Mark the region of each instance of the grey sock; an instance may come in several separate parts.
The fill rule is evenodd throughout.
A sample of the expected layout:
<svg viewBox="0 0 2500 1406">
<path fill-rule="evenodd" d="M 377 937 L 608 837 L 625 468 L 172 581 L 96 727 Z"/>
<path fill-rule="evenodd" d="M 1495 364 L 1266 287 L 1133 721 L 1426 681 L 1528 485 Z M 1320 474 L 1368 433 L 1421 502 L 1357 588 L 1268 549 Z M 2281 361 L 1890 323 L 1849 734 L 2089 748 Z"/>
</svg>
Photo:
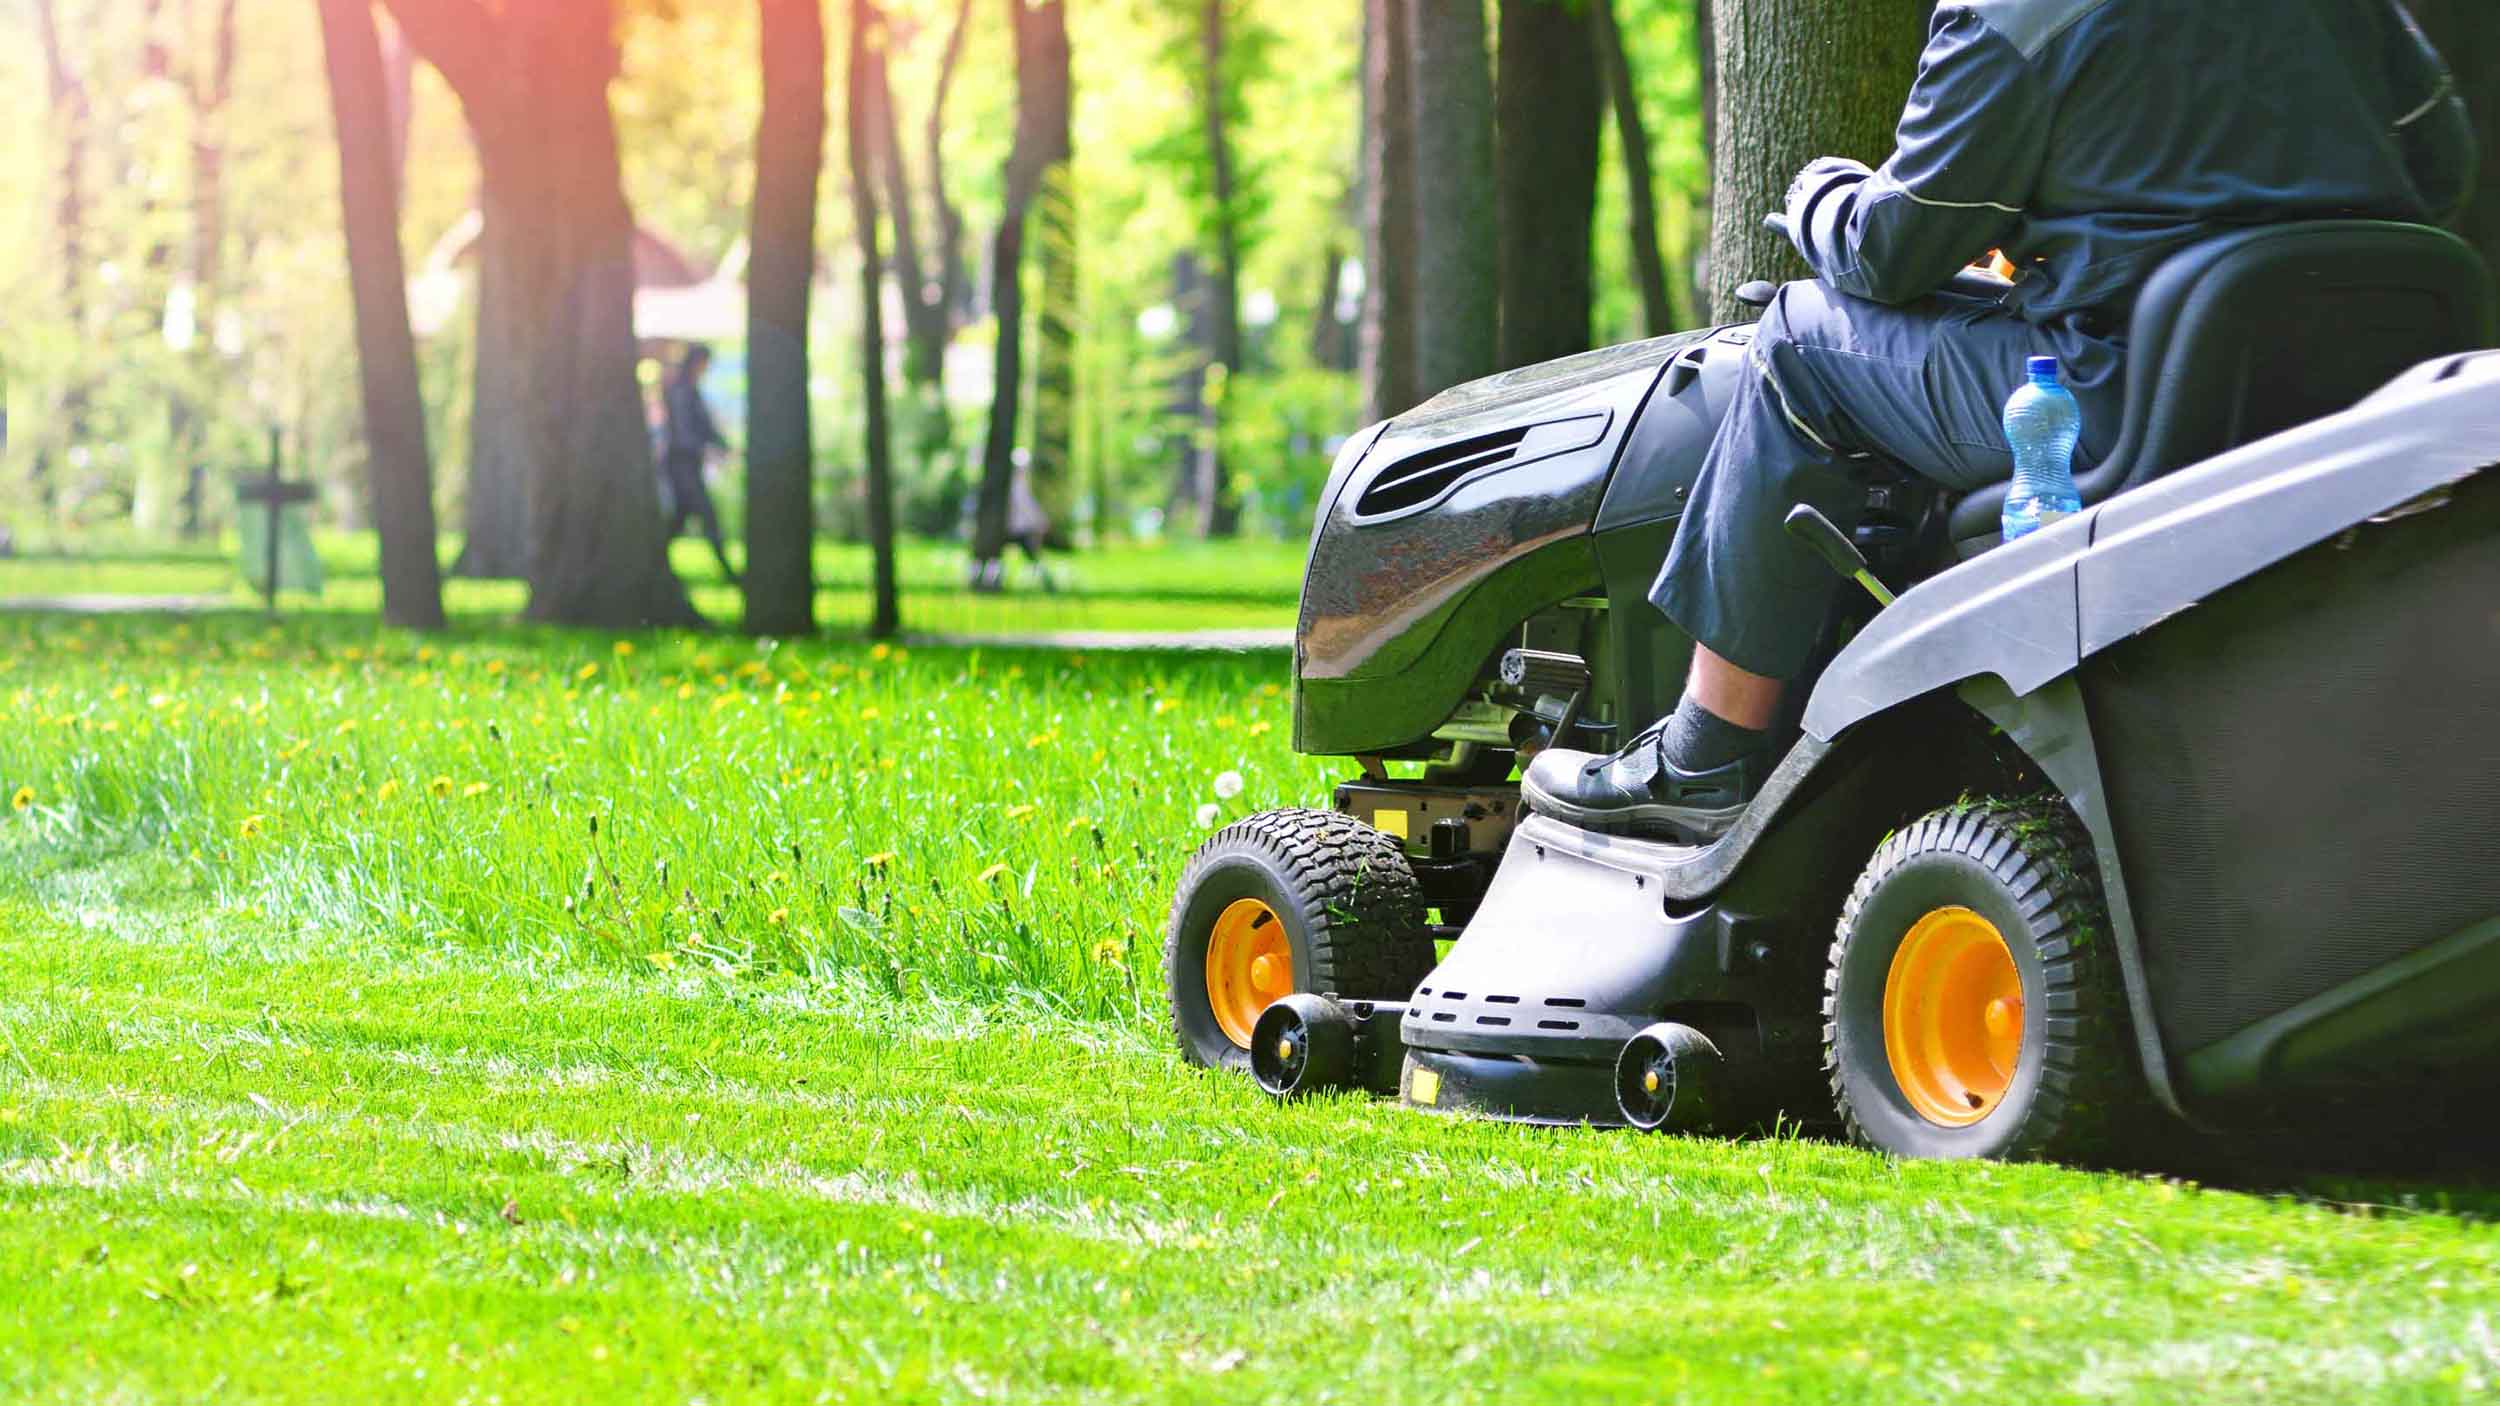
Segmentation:
<svg viewBox="0 0 2500 1406">
<path fill-rule="evenodd" d="M 1683 697 L 1661 732 L 1660 745 L 1667 760 L 1680 771 L 1692 773 L 1712 771 L 1763 750 L 1769 744 L 1769 732 L 1742 727 L 1715 715 L 1688 695 Z"/>
</svg>

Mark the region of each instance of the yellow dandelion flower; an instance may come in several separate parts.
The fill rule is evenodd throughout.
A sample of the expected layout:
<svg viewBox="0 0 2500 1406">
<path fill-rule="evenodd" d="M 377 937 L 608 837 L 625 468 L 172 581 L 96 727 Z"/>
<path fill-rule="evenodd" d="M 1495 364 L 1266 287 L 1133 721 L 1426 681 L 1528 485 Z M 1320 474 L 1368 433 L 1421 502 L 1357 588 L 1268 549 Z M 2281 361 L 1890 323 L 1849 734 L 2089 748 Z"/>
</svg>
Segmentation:
<svg viewBox="0 0 2500 1406">
<path fill-rule="evenodd" d="M 613 644 L 613 653 L 619 657 L 629 657 L 635 653 L 635 646 L 632 640 L 620 639 Z"/>
<path fill-rule="evenodd" d="M 1262 696 L 1272 699 L 1280 696 L 1282 692 L 1281 686 L 1274 683 L 1268 683 L 1261 686 L 1261 691 Z"/>
<path fill-rule="evenodd" d="M 377 804 L 387 802 L 394 798 L 402 788 L 401 782 L 395 778 L 385 779 L 376 789 L 373 797 Z"/>
<path fill-rule="evenodd" d="M 1024 671 L 1020 665 L 1011 665 L 1004 676 L 1011 681 L 1020 679 L 1024 677 Z"/>
<path fill-rule="evenodd" d="M 990 865 L 976 876 L 976 884 L 985 885 L 994 883 L 1008 872 L 1008 865 L 1001 862 Z"/>
<path fill-rule="evenodd" d="M 438 798 L 448 798 L 455 789 L 455 784 L 449 776 L 439 775 L 427 782 L 427 788 L 432 795 Z"/>
<path fill-rule="evenodd" d="M 1036 812 L 1038 806 L 1028 803 L 1010 806 L 1004 814 L 1012 821 L 1023 821 Z"/>
<path fill-rule="evenodd" d="M 243 818 L 239 828 L 239 834 L 246 839 L 256 838 L 261 835 L 266 827 L 266 816 L 257 813 Z"/>
<path fill-rule="evenodd" d="M 121 701 L 127 698 L 131 690 L 127 683 L 117 683 L 109 692 L 109 698 L 113 701 Z"/>
<path fill-rule="evenodd" d="M 1247 730 L 1248 734 L 1252 736 L 1264 735 L 1272 730 L 1273 724 L 1267 720 L 1260 720 L 1252 722 Z"/>
<path fill-rule="evenodd" d="M 1155 716 L 1160 716 L 1179 707 L 1178 701 L 1167 697 L 1155 699 L 1151 712 Z"/>
<path fill-rule="evenodd" d="M 893 647 L 889 643 L 879 642 L 870 649 L 870 656 L 873 660 L 881 662 L 890 659 L 894 653 Z"/>
<path fill-rule="evenodd" d="M 491 789 L 490 784 L 482 781 L 476 781 L 461 788 L 461 794 L 463 798 L 473 798 L 486 793 Z"/>
<path fill-rule="evenodd" d="M 676 960 L 673 954 L 666 951 L 656 951 L 645 955 L 645 960 L 653 966 L 663 970 L 672 970 L 676 964 Z"/>
<path fill-rule="evenodd" d="M 785 907 L 773 909 L 767 916 L 767 921 L 769 925 L 777 928 L 786 925 L 789 917 L 789 910 Z"/>
<path fill-rule="evenodd" d="M 580 666 L 575 672 L 574 676 L 577 681 L 587 681 L 597 676 L 600 666 L 595 662 L 588 662 Z"/>
<path fill-rule="evenodd" d="M 876 721 L 881 715 L 881 710 L 873 705 L 861 709 L 860 714 L 861 721 Z"/>
<path fill-rule="evenodd" d="M 897 857 L 895 851 L 886 851 L 868 856 L 864 862 L 865 866 L 872 870 L 881 870 Z"/>
<path fill-rule="evenodd" d="M 680 684 L 675 695 L 680 701 L 692 699 L 696 691 L 695 686 L 690 682 Z"/>
<path fill-rule="evenodd" d="M 1053 740 L 1052 734 L 1045 732 L 1029 735 L 1026 744 L 1028 750 L 1038 749 L 1047 745 Z"/>
<path fill-rule="evenodd" d="M 879 769 L 887 771 L 891 771 L 897 769 L 897 763 L 894 758 L 888 757 L 880 760 Z"/>
<path fill-rule="evenodd" d="M 358 721 L 354 719 L 346 719 L 337 724 L 334 730 L 334 735 L 344 737 L 357 731 L 359 727 Z"/>
<path fill-rule="evenodd" d="M 1090 829 L 1096 826 L 1095 818 L 1088 816 L 1078 816 L 1069 820 L 1063 828 L 1067 831 L 1073 832 L 1082 829 Z"/>
<path fill-rule="evenodd" d="M 1235 726 L 1235 720 L 1228 715 L 1217 719 L 1214 724 L 1215 728 L 1220 731 L 1229 731 Z"/>
<path fill-rule="evenodd" d="M 32 807 L 36 798 L 34 790 L 29 786 L 22 786 L 16 790 L 11 799 L 11 806 L 14 811 L 23 812 Z"/>
<path fill-rule="evenodd" d="M 491 676 L 502 676 L 507 670 L 506 661 L 499 659 L 489 659 L 485 666 L 485 671 Z"/>
<path fill-rule="evenodd" d="M 1096 944 L 1093 950 L 1094 959 L 1102 964 L 1125 969 L 1125 948 L 1117 938 L 1105 938 Z"/>
</svg>

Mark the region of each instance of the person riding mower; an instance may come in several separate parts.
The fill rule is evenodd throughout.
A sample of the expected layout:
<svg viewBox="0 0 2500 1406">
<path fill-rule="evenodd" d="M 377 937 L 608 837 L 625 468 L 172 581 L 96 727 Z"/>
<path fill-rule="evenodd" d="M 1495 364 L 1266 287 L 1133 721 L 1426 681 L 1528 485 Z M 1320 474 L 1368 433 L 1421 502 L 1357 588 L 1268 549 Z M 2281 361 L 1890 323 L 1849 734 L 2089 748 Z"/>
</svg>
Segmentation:
<svg viewBox="0 0 2500 1406">
<path fill-rule="evenodd" d="M 1818 281 L 1739 293 L 1765 316 L 1527 368 L 1454 390 L 1349 440 L 1321 496 L 1294 650 L 1295 747 L 1360 763 L 1327 810 L 1275 810 L 1225 827 L 1186 866 L 1166 937 L 1172 1023 L 1186 1058 L 1251 1074 L 1277 1095 L 1361 1086 L 1423 1109 L 1541 1122 L 1730 1131 L 1802 1119 L 1909 1156 L 2092 1156 L 2148 1105 L 2205 1124 L 2500 1077 L 2500 868 L 2488 819 L 2500 805 L 2500 373 L 2492 274 L 2463 242 L 2423 223 L 2466 190 L 2472 157 L 2439 62 L 2389 0 L 2179 4 L 2147 0 L 1994 0 L 1941 6 L 1896 154 L 1881 171 L 1817 162 L 1785 212 Z M 2005 544 L 1997 411 L 2032 353 L 2060 355 L 2086 411 L 2080 514 Z M 1996 244 L 2021 271 L 2011 287 L 1953 276 L 1964 258 Z"/>
</svg>

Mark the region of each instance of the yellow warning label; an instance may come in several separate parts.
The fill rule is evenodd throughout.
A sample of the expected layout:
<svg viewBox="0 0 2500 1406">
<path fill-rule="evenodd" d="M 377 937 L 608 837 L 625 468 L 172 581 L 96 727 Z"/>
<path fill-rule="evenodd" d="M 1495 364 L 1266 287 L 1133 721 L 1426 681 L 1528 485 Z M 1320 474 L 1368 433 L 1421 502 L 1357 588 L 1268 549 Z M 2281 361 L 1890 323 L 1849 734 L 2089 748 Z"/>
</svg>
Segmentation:
<svg viewBox="0 0 2500 1406">
<path fill-rule="evenodd" d="M 1441 1082 L 1439 1074 L 1434 1070 L 1419 1068 L 1413 1071 L 1409 1084 L 1409 1102 L 1424 1106 L 1437 1106 Z"/>
<path fill-rule="evenodd" d="M 1374 827 L 1384 833 L 1403 840 L 1409 837 L 1408 814 L 1402 810 L 1380 810 L 1375 812 Z"/>
</svg>

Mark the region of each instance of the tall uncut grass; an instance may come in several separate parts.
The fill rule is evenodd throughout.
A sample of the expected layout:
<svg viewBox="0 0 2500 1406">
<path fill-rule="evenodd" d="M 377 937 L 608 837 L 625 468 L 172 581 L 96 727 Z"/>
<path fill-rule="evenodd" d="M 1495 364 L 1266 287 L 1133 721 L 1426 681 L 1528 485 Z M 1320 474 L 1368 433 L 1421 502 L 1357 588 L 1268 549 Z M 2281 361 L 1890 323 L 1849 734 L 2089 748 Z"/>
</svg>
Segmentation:
<svg viewBox="0 0 2500 1406">
<path fill-rule="evenodd" d="M 938 650 L 688 636 L 635 638 L 489 631 L 436 641 L 319 620 L 280 625 L 226 615 L 189 620 L 28 617 L 0 620 L 0 823 L 17 878 L 116 849 L 163 861 L 253 918 L 317 929 L 369 929 L 590 961 L 727 970 L 782 969 L 902 996 L 1033 1002 L 1078 1016 L 1136 1016 L 1161 1009 L 1155 963 L 1169 886 L 1209 818 L 1322 799 L 1339 767 L 1291 755 L 1283 657 Z M 1218 803 L 1217 778 L 1238 771 L 1242 790 Z"/>
</svg>

